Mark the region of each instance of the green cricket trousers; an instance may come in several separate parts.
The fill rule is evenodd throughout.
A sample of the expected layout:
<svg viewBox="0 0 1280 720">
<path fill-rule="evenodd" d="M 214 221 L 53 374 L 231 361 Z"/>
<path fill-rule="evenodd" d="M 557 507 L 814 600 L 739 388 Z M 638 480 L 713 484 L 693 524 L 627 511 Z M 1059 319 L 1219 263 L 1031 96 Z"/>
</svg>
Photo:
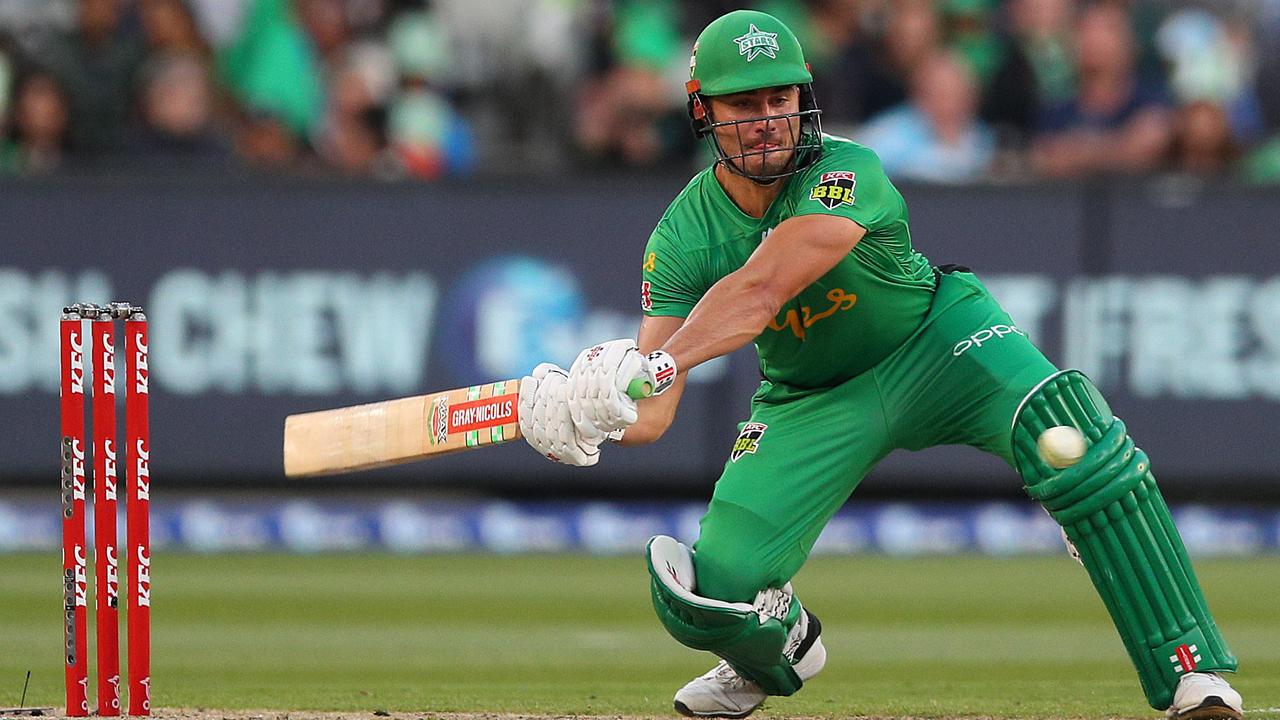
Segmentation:
<svg viewBox="0 0 1280 720">
<path fill-rule="evenodd" d="M 783 586 L 802 566 L 824 527 L 874 465 L 895 449 L 918 450 L 939 445 L 966 444 L 997 455 L 1012 465 L 1011 428 L 1019 403 L 1041 380 L 1058 371 L 1014 324 L 972 272 L 941 274 L 932 306 L 919 328 L 895 351 L 870 370 L 831 388 L 803 389 L 765 381 L 753 398 L 750 421 L 743 425 L 701 523 L 700 537 L 695 545 L 698 594 L 725 601 L 751 602 L 760 589 Z"/>
</svg>

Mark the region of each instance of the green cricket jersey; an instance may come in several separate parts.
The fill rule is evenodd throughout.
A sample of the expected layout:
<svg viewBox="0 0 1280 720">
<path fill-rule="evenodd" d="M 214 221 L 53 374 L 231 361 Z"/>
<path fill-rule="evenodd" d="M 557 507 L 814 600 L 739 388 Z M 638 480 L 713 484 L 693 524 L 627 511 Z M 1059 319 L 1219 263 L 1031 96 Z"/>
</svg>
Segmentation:
<svg viewBox="0 0 1280 720">
<path fill-rule="evenodd" d="M 654 230 L 644 253 L 642 303 L 646 315 L 686 317 L 701 297 L 718 280 L 741 267 L 772 229 L 788 218 L 808 214 L 827 214 L 850 218 L 868 232 L 844 260 L 786 304 L 755 342 L 765 379 L 805 389 L 834 386 L 868 370 L 904 342 L 921 323 L 931 304 L 935 281 L 929 261 L 911 247 L 906 204 L 886 176 L 876 153 L 847 139 L 824 135 L 822 156 L 816 164 L 789 179 L 762 219 L 747 216 L 732 202 L 709 168 L 698 174 L 674 200 Z"/>
</svg>

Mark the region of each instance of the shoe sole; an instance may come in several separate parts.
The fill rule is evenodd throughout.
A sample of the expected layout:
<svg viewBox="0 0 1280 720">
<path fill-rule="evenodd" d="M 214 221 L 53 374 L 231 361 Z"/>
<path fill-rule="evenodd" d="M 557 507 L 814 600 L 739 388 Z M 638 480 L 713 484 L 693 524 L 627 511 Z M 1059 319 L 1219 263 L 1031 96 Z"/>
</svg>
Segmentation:
<svg viewBox="0 0 1280 720">
<path fill-rule="evenodd" d="M 1171 716 L 1171 720 L 1243 720 L 1243 714 L 1228 706 L 1218 696 L 1208 696 L 1198 707 Z"/>
<path fill-rule="evenodd" d="M 760 704 L 743 712 L 735 713 L 716 712 L 710 713 L 698 713 L 690 709 L 683 703 L 677 700 L 673 702 L 674 708 L 679 714 L 687 717 L 710 718 L 733 718 L 738 719 L 747 717 L 760 707 Z"/>
</svg>

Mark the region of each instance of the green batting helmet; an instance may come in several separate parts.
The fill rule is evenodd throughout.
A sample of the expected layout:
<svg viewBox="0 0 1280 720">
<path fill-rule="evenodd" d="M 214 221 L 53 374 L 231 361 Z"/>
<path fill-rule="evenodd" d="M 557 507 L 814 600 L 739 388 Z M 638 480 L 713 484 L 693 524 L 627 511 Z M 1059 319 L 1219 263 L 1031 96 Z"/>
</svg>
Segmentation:
<svg viewBox="0 0 1280 720">
<path fill-rule="evenodd" d="M 816 161 L 821 151 L 821 128 L 818 109 L 811 89 L 812 75 L 794 33 L 781 21 L 766 13 L 749 10 L 737 10 L 717 18 L 702 31 L 694 45 L 690 61 L 690 79 L 686 85 L 689 101 L 689 112 L 695 135 L 707 139 L 718 159 L 731 171 L 762 183 L 769 183 L 795 173 Z M 794 119 L 794 154 L 784 171 L 767 175 L 749 174 L 739 162 L 746 157 L 776 150 L 728 155 L 718 142 L 714 129 L 758 122 L 785 121 L 791 126 Z M 729 122 L 717 122 L 710 114 L 704 98 L 781 86 L 797 85 L 800 89 L 800 112 Z"/>
<path fill-rule="evenodd" d="M 690 79 L 699 84 L 701 93 L 706 96 L 722 95 L 777 86 L 810 84 L 812 76 L 803 56 L 801 47 L 793 32 L 777 18 L 760 11 L 739 10 L 725 14 L 708 25 L 702 32 L 695 43 L 690 61 Z"/>
</svg>

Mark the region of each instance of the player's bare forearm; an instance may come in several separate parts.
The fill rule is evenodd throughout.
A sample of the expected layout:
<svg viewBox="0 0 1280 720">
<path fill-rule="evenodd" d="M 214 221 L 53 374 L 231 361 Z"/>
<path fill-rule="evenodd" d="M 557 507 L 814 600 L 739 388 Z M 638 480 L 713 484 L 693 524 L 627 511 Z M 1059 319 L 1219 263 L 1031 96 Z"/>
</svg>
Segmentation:
<svg viewBox="0 0 1280 720">
<path fill-rule="evenodd" d="M 763 277 L 754 272 L 745 272 L 745 267 L 722 278 L 705 294 L 692 311 L 685 325 L 661 348 L 675 357 L 678 368 L 685 370 L 719 356 L 728 354 L 746 345 L 759 335 L 788 299 L 770 287 Z"/>
<path fill-rule="evenodd" d="M 659 439 L 673 422 L 686 381 L 686 374 L 680 373 L 672 387 L 660 396 L 650 398 L 637 402 L 638 421 L 627 429 L 620 444 L 627 446 L 649 444 Z M 661 347 L 684 322 L 684 318 L 655 316 L 646 318 L 642 321 L 637 340 L 639 351 L 646 354 Z"/>
<path fill-rule="evenodd" d="M 706 361 L 732 352 L 746 345 L 759 335 L 787 301 L 832 269 L 865 235 L 866 230 L 848 218 L 828 215 L 806 215 L 785 220 L 766 238 L 742 267 L 719 280 L 699 301 L 687 319 L 661 348 L 674 357 L 678 367 L 685 372 Z"/>
<path fill-rule="evenodd" d="M 658 440 L 673 423 L 681 396 L 685 387 L 686 375 L 682 372 L 677 378 L 674 385 L 661 395 L 642 400 L 637 402 L 638 416 L 637 422 L 627 428 L 619 444 L 626 446 L 635 446 L 649 444 Z"/>
</svg>

